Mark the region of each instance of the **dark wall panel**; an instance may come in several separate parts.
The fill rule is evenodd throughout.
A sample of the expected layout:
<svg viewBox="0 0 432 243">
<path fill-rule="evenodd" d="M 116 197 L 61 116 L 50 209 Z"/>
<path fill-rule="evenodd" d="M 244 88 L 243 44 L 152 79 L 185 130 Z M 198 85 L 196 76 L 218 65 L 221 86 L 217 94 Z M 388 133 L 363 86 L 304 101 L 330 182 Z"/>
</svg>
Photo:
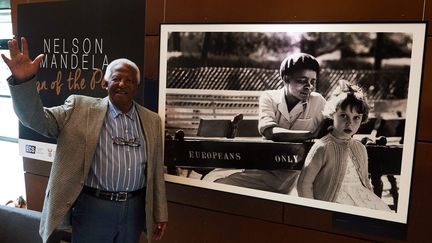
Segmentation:
<svg viewBox="0 0 432 243">
<path fill-rule="evenodd" d="M 430 21 L 432 21 L 432 0 L 425 0 L 425 20 L 429 22 L 428 28 L 428 34 L 431 35 L 432 33 L 432 23 L 431 25 Z"/>
<path fill-rule="evenodd" d="M 279 223 L 283 223 L 283 205 L 282 203 L 245 196 L 237 195 L 224 192 L 193 187 L 172 183 L 167 183 L 167 188 L 168 200 L 172 202 L 193 206 L 214 211 L 226 212 L 226 213 L 244 216 Z"/>
<path fill-rule="evenodd" d="M 225 22 L 229 21 L 246 22 L 289 21 L 366 21 L 397 20 L 401 21 L 412 20 L 422 20 L 424 0 L 402 1 L 396 1 L 389 0 L 377 1 L 373 0 L 357 1 L 344 1 L 338 0 L 322 1 L 318 0 L 296 1 L 273 0 L 261 1 L 238 1 L 226 0 L 212 1 L 190 0 L 176 1 L 178 0 L 166 0 L 166 7 L 165 18 L 167 22 Z"/>
<path fill-rule="evenodd" d="M 44 199 L 45 192 L 48 182 L 48 177 L 33 174 L 26 172 L 24 175 L 25 180 L 26 192 L 27 203 L 28 209 L 34 210 L 37 211 L 42 211 Z"/>
<path fill-rule="evenodd" d="M 432 67 L 431 69 L 432 61 L 432 37 L 427 37 L 427 46 L 425 54 L 425 62 L 423 68 L 423 76 L 421 97 L 419 115 L 418 131 L 417 135 L 417 139 L 424 141 L 432 141 L 432 96 L 431 92 L 432 88 Z"/>
<path fill-rule="evenodd" d="M 284 204 L 284 223 L 288 225 L 294 225 L 311 229 L 319 229 L 325 231 L 331 231 L 331 224 L 332 220 L 331 219 L 332 213 L 328 211 L 311 208 L 296 205 L 288 204 Z"/>
<path fill-rule="evenodd" d="M 429 209 L 432 204 L 432 189 L 430 181 L 432 169 L 432 164 L 430 151 L 432 151 L 432 143 L 417 143 L 416 150 L 416 157 L 414 165 L 412 185 L 411 186 L 411 192 L 408 223 L 408 242 L 422 242 L 429 241 L 430 237 L 430 229 L 432 229 L 432 210 Z"/>
<path fill-rule="evenodd" d="M 145 25 L 146 31 L 146 35 L 159 35 L 159 23 L 163 22 L 164 12 L 164 2 L 166 1 L 156 0 L 146 0 L 146 10 L 147 8 L 146 15 L 146 21 Z"/>
<path fill-rule="evenodd" d="M 213 243 L 252 242 L 267 242 L 271 243 L 288 242 L 358 242 L 369 242 L 354 238 L 317 231 L 294 227 L 284 225 L 251 218 L 217 212 L 175 203 L 169 203 L 170 220 L 167 233 L 161 242 L 200 242 Z"/>
<path fill-rule="evenodd" d="M 146 36 L 145 39 L 145 51 L 144 70 L 145 78 L 153 80 L 159 80 L 159 36 Z"/>
</svg>

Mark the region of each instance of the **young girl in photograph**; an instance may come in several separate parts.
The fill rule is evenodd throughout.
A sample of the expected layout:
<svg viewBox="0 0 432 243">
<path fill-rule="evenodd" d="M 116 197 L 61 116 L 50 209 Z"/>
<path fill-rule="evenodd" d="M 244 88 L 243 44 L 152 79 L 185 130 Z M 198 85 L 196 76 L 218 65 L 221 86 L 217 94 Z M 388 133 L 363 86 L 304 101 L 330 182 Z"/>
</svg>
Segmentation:
<svg viewBox="0 0 432 243">
<path fill-rule="evenodd" d="M 358 131 L 361 124 L 368 120 L 369 107 L 363 94 L 359 87 L 351 84 L 344 80 L 341 80 L 337 91 L 327 103 L 323 113 L 327 117 L 333 120 L 333 124 L 328 134 L 315 142 L 307 156 L 304 167 L 300 175 L 297 186 L 299 196 L 350 205 L 374 209 L 390 211 L 390 209 L 379 197 L 374 194 L 368 177 L 368 158 L 365 146 L 360 142 L 351 137 Z"/>
</svg>

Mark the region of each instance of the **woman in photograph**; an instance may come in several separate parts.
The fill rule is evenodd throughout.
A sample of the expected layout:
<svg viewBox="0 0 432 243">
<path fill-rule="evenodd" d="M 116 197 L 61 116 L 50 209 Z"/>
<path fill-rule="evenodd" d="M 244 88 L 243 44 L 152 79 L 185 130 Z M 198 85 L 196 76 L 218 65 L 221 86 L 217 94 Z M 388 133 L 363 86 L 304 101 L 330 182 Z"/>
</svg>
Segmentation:
<svg viewBox="0 0 432 243">
<path fill-rule="evenodd" d="M 320 66 L 316 58 L 309 54 L 303 53 L 296 53 L 286 57 L 282 62 L 280 66 L 280 74 L 283 84 L 282 89 L 264 91 L 259 100 L 259 121 L 258 128 L 260 133 L 267 139 L 277 141 L 303 141 L 315 137 L 320 129 L 323 118 L 322 112 L 324 108 L 326 101 L 323 96 L 315 91 Z M 220 183 L 244 187 L 292 195 L 296 195 L 295 188 L 295 184 L 300 172 L 295 170 L 269 170 L 247 169 L 214 181 Z"/>
<path fill-rule="evenodd" d="M 304 53 L 297 53 L 289 56 L 282 61 L 280 68 L 280 75 L 284 85 L 281 89 L 264 91 L 260 97 L 259 106 L 259 123 L 258 127 L 259 131 L 266 139 L 280 141 L 302 141 L 316 137 L 323 119 L 322 112 L 326 102 L 323 96 L 315 91 L 320 67 L 318 61 L 311 55 Z"/>
<path fill-rule="evenodd" d="M 333 120 L 333 125 L 328 134 L 315 142 L 307 156 L 304 167 L 300 175 L 297 186 L 299 196 L 344 204 L 381 210 L 390 211 L 390 209 L 379 197 L 374 194 L 368 177 L 368 157 L 366 148 L 361 142 L 351 138 L 358 130 L 361 124 L 368 120 L 369 106 L 362 92 L 358 86 L 352 85 L 345 80 L 341 80 L 338 89 L 326 104 L 323 114 L 327 117 Z"/>
</svg>

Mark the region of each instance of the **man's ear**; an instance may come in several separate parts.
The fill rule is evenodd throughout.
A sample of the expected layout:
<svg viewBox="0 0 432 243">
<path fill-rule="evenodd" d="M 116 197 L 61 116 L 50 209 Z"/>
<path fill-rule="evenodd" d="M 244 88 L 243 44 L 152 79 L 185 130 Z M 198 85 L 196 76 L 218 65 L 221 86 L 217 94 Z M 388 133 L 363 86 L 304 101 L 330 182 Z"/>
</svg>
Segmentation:
<svg viewBox="0 0 432 243">
<path fill-rule="evenodd" d="M 107 90 L 108 90 L 108 82 L 104 79 L 103 78 L 101 85 L 101 87 Z"/>
<path fill-rule="evenodd" d="M 288 75 L 284 75 L 283 77 L 282 75 L 282 79 L 285 83 L 289 83 L 289 76 Z"/>
</svg>

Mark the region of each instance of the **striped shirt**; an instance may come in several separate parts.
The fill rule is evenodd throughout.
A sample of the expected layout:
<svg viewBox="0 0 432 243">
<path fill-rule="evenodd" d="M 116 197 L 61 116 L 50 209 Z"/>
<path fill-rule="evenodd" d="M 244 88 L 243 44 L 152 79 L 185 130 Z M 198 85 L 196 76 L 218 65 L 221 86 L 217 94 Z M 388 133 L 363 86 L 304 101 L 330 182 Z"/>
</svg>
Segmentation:
<svg viewBox="0 0 432 243">
<path fill-rule="evenodd" d="M 134 105 L 128 113 L 123 113 L 109 101 L 108 110 L 103 123 L 99 139 L 94 156 L 85 185 L 94 188 L 102 190 L 118 192 L 123 191 L 133 191 L 143 188 L 145 184 L 145 140 L 142 131 L 139 118 Z"/>
</svg>

